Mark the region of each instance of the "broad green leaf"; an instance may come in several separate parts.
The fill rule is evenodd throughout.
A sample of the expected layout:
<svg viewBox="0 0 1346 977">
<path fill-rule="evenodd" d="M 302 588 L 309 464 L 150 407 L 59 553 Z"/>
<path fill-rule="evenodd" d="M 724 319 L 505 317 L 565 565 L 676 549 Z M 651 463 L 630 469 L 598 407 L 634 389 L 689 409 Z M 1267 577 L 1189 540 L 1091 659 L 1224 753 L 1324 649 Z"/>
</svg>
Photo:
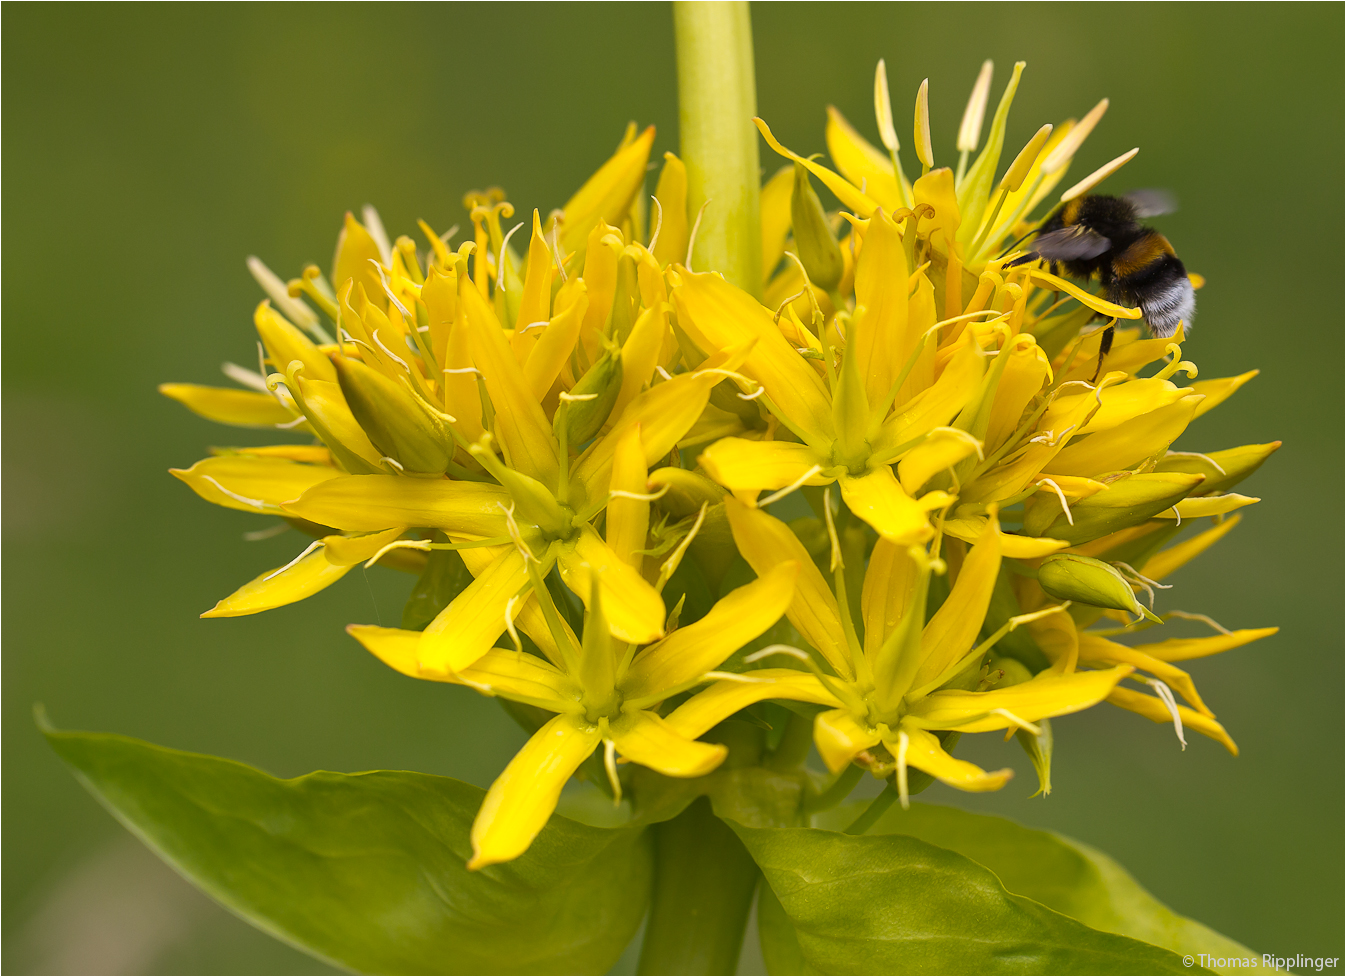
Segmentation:
<svg viewBox="0 0 1346 977">
<path fill-rule="evenodd" d="M 171 750 L 117 735 L 44 730 L 52 746 L 118 819 L 175 868 L 232 911 L 267 932 L 341 968 L 368 973 L 604 973 L 615 963 L 645 914 L 653 866 L 648 839 L 637 827 L 609 831 L 554 816 L 527 853 L 516 861 L 469 873 L 469 829 L 485 792 L 449 778 L 395 771 L 343 774 L 320 772 L 284 781 L 235 761 Z"/>
<path fill-rule="evenodd" d="M 1031 829 L 1004 818 L 969 813 L 953 808 L 913 803 L 908 812 L 894 806 L 870 832 L 908 835 L 961 854 L 990 869 L 1010 892 L 1033 899 L 1098 930 L 1120 934 L 1186 955 L 1261 960 L 1257 953 L 1197 922 L 1173 912 L 1156 899 L 1111 858 L 1089 846 L 1049 832 Z M 1275 968 L 1239 967 L 1235 972 L 1243 974 L 1277 974 Z"/>
<path fill-rule="evenodd" d="M 803 955 L 795 929 L 780 902 L 768 884 L 759 884 L 757 910 L 757 919 L 763 959 L 769 974 L 813 975 L 823 973 L 813 968 Z"/>
<path fill-rule="evenodd" d="M 940 973 L 1021 974 L 1172 974 L 1200 972 L 1169 951 L 1122 936 L 1096 931 L 1035 901 L 1009 893 L 992 872 L 964 856 L 911 837 L 897 835 L 855 836 L 813 828 L 756 828 L 729 821 L 753 855 L 791 923 L 803 962 L 818 972 L 847 974 Z M 763 951 L 769 959 L 790 960 L 789 940 L 779 940 Z M 779 919 L 763 933 L 780 934 Z"/>
</svg>

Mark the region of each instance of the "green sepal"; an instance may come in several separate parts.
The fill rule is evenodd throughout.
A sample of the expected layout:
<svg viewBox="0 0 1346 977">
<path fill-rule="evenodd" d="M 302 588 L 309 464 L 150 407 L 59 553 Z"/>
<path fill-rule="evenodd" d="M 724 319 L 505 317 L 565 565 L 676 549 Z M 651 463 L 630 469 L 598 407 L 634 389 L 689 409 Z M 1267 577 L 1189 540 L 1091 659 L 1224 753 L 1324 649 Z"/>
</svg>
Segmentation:
<svg viewBox="0 0 1346 977">
<path fill-rule="evenodd" d="M 345 774 L 318 772 L 284 781 L 235 761 L 172 750 L 117 735 L 58 731 L 43 724 L 49 743 L 110 812 L 166 861 L 227 908 L 264 931 L 339 968 L 366 973 L 606 973 L 618 959 L 645 914 L 652 875 L 651 845 L 639 826 L 604 830 L 554 815 L 525 855 L 512 862 L 469 873 L 470 827 L 485 792 L 450 778 L 398 771 Z"/>
</svg>

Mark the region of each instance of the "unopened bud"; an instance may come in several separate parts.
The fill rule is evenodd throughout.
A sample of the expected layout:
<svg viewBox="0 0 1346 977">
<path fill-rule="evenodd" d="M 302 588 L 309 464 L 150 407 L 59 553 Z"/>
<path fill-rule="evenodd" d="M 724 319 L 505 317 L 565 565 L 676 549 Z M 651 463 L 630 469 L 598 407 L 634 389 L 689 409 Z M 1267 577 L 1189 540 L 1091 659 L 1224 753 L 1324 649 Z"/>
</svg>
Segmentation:
<svg viewBox="0 0 1346 977">
<path fill-rule="evenodd" d="M 1062 540 L 1077 545 L 1141 523 L 1163 512 L 1193 492 L 1204 480 L 1204 475 L 1175 472 L 1155 472 L 1145 474 L 1129 475 L 1108 484 L 1108 489 L 1071 504 L 1071 519 L 1063 512 L 1040 532 L 1041 536 Z M 1040 495 L 1033 504 L 1055 505 L 1050 496 Z"/>
<path fill-rule="evenodd" d="M 1038 581 L 1043 590 L 1054 598 L 1142 615 L 1143 611 L 1131 586 L 1118 570 L 1109 564 L 1093 558 L 1075 554 L 1053 554 L 1042 561 L 1038 571 Z"/>
<path fill-rule="evenodd" d="M 619 348 L 614 348 L 608 350 L 584 375 L 569 392 L 562 394 L 562 404 L 555 414 L 554 427 L 559 438 L 564 423 L 567 444 L 572 448 L 577 448 L 594 437 L 606 422 L 621 390 L 623 373 Z"/>
<path fill-rule="evenodd" d="M 1265 444 L 1247 445 L 1207 454 L 1187 452 L 1171 452 L 1156 465 L 1156 472 L 1180 472 L 1205 475 L 1206 480 L 1201 486 L 1201 493 L 1226 492 L 1258 469 L 1265 460 L 1281 446 L 1281 441 Z"/>
<path fill-rule="evenodd" d="M 844 272 L 844 261 L 841 250 L 831 231 L 820 200 L 812 188 L 807 169 L 796 162 L 791 211 L 796 250 L 811 283 L 827 292 L 835 290 Z"/>
<path fill-rule="evenodd" d="M 453 452 L 452 440 L 440 421 L 428 413 L 407 389 L 360 361 L 339 357 L 335 360 L 337 377 L 343 395 L 354 416 L 376 449 L 408 472 L 427 474 L 442 474 L 447 468 Z"/>
</svg>

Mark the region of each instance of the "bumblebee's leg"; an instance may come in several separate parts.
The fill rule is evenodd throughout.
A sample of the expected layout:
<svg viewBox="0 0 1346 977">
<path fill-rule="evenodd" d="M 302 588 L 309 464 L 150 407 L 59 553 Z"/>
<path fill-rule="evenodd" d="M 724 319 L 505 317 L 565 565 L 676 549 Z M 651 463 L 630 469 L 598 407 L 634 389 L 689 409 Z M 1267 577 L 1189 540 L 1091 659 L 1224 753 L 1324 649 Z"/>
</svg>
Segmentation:
<svg viewBox="0 0 1346 977">
<path fill-rule="evenodd" d="M 1096 384 L 1105 358 L 1111 348 L 1115 331 L 1115 320 L 1112 320 L 1103 331 L 1100 339 L 1099 354 L 1095 373 L 1090 382 Z"/>
<path fill-rule="evenodd" d="M 1040 260 L 1041 256 L 1035 252 L 1030 252 L 1006 263 L 1003 267 L 1006 269 L 1011 268 L 1034 261 Z"/>
</svg>

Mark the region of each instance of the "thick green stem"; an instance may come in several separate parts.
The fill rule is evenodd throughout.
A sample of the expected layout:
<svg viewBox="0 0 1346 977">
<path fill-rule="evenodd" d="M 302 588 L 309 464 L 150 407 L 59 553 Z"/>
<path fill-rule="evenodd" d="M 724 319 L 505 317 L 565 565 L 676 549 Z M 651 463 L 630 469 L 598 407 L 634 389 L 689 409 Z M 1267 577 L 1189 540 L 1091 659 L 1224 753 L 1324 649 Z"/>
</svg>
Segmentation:
<svg viewBox="0 0 1346 977">
<path fill-rule="evenodd" d="M 654 891 L 639 963 L 639 974 L 688 975 L 735 974 L 750 907 L 760 871 L 735 833 L 713 813 L 708 798 L 701 797 L 676 818 L 654 826 L 656 870 Z"/>
<path fill-rule="evenodd" d="M 694 222 L 701 213 L 691 264 L 695 271 L 719 271 L 731 283 L 760 298 L 762 284 L 759 203 L 760 166 L 757 133 L 751 120 L 756 113 L 754 61 L 748 2 L 720 0 L 680 0 L 674 3 L 678 71 L 682 159 L 687 166 L 689 216 Z"/>
</svg>

